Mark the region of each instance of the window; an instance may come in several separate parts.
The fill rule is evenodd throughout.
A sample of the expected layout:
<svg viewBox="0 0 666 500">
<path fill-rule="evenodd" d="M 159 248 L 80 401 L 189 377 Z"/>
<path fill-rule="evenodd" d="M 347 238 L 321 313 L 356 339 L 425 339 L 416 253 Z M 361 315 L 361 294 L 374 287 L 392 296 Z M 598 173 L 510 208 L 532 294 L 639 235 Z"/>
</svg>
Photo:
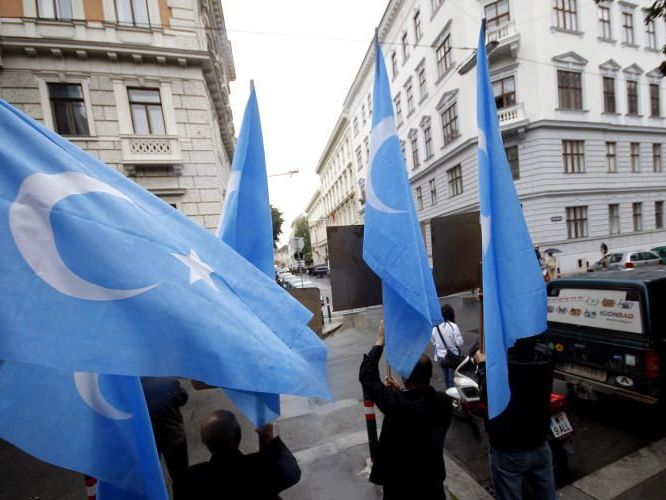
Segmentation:
<svg viewBox="0 0 666 500">
<path fill-rule="evenodd" d="M 395 110 L 396 112 L 397 126 L 401 125 L 403 121 L 402 116 L 402 112 L 400 95 L 398 94 L 394 99 Z"/>
<path fill-rule="evenodd" d="M 505 148 L 505 152 L 511 171 L 513 180 L 520 179 L 519 161 L 519 157 L 518 146 L 513 146 Z"/>
<path fill-rule="evenodd" d="M 397 76 L 398 72 L 398 67 L 397 54 L 395 51 L 391 53 L 391 59 L 392 77 L 394 78 Z"/>
<path fill-rule="evenodd" d="M 500 109 L 516 105 L 514 76 L 510 76 L 494 82 L 493 81 L 492 86 L 497 109 Z"/>
<path fill-rule="evenodd" d="M 354 136 L 357 136 L 359 131 L 358 118 L 359 117 L 354 116 L 353 121 L 353 126 Z"/>
<path fill-rule="evenodd" d="M 613 235 L 620 234 L 620 223 L 619 204 L 608 204 L 609 224 L 609 234 Z"/>
<path fill-rule="evenodd" d="M 485 6 L 484 9 L 486 21 L 487 29 L 490 30 L 494 29 L 510 20 L 509 4 L 508 0 L 499 0 Z"/>
<path fill-rule="evenodd" d="M 442 4 L 444 0 L 431 0 L 431 6 L 433 14 L 437 11 L 437 10 Z"/>
<path fill-rule="evenodd" d="M 432 148 L 432 137 L 430 124 L 424 128 L 424 135 L 425 149 L 426 159 L 430 159 L 433 155 Z"/>
<path fill-rule="evenodd" d="M 656 51 L 657 47 L 656 34 L 656 29 L 655 20 L 653 19 L 649 21 L 646 21 L 646 37 L 647 47 Z"/>
<path fill-rule="evenodd" d="M 369 93 L 367 97 L 367 100 L 368 114 L 371 118 L 372 114 L 372 95 Z"/>
<path fill-rule="evenodd" d="M 577 31 L 577 17 L 576 0 L 556 0 L 555 5 L 556 24 L 557 28 L 568 31 Z"/>
<path fill-rule="evenodd" d="M 365 154 L 366 158 L 366 162 L 370 161 L 369 160 L 369 151 L 370 153 L 369 146 L 369 137 L 366 136 L 364 139 Z"/>
<path fill-rule="evenodd" d="M 49 83 L 48 88 L 55 130 L 59 134 L 69 136 L 85 136 L 89 135 L 89 130 L 85 105 L 81 84 Z"/>
<path fill-rule="evenodd" d="M 407 110 L 408 116 L 412 114 L 414 111 L 414 107 L 413 90 L 411 81 L 405 86 L 405 90 L 407 105 Z"/>
<path fill-rule="evenodd" d="M 584 141 L 564 140 L 562 141 L 564 173 L 582 173 L 585 171 L 584 158 Z"/>
<path fill-rule="evenodd" d="M 638 115 L 638 85 L 637 81 L 631 80 L 627 80 L 627 99 L 628 103 L 627 114 L 634 115 Z"/>
<path fill-rule="evenodd" d="M 416 188 L 417 208 L 421 211 L 424 207 L 423 202 L 422 189 L 420 186 Z"/>
<path fill-rule="evenodd" d="M 632 203 L 633 225 L 633 230 L 636 232 L 643 230 L 642 209 L 642 202 L 636 202 Z"/>
<path fill-rule="evenodd" d="M 69 20 L 73 18 L 71 0 L 37 0 L 37 17 L 40 18 L 48 19 Z"/>
<path fill-rule="evenodd" d="M 457 138 L 459 134 L 458 127 L 458 121 L 456 103 L 454 103 L 441 113 L 443 128 L 444 145 L 450 144 L 453 140 Z"/>
<path fill-rule="evenodd" d="M 420 162 L 418 146 L 418 138 L 415 132 L 414 134 L 411 134 L 410 141 L 412 152 L 412 164 L 413 164 L 412 168 L 416 168 L 420 166 Z"/>
<path fill-rule="evenodd" d="M 406 162 L 407 164 L 405 145 L 405 141 L 400 141 L 400 145 L 403 159 L 406 165 Z"/>
<path fill-rule="evenodd" d="M 658 173 L 663 172 L 662 159 L 662 146 L 659 142 L 652 145 L 653 159 L 653 172 Z"/>
<path fill-rule="evenodd" d="M 609 6 L 600 5 L 598 8 L 599 32 L 599 38 L 606 40 L 612 40 L 611 19 L 611 12 Z"/>
<path fill-rule="evenodd" d="M 437 194 L 435 182 L 435 179 L 431 179 L 429 182 L 430 195 L 431 199 L 431 204 L 433 205 L 437 204 Z"/>
<path fill-rule="evenodd" d="M 361 114 L 363 125 L 365 125 L 367 121 L 365 104 L 362 104 L 361 107 Z"/>
<path fill-rule="evenodd" d="M 566 207 L 566 216 L 568 239 L 583 238 L 588 236 L 588 229 L 587 206 Z"/>
<path fill-rule="evenodd" d="M 463 191 L 462 172 L 461 165 L 458 165 L 448 170 L 447 171 L 448 184 L 449 192 L 449 197 L 453 197 L 461 194 Z"/>
<path fill-rule="evenodd" d="M 420 12 L 421 11 L 417 10 L 414 15 L 413 20 L 415 36 L 415 40 L 418 41 L 422 38 L 423 33 L 422 32 L 421 25 Z"/>
<path fill-rule="evenodd" d="M 406 30 L 402 35 L 401 40 L 402 49 L 403 55 L 403 63 L 409 56 L 409 55 L 408 32 L 407 34 Z"/>
<path fill-rule="evenodd" d="M 129 101 L 134 129 L 134 134 L 145 135 L 161 135 L 165 134 L 165 128 L 160 97 L 160 93 L 158 89 L 135 88 L 128 88 Z"/>
<path fill-rule="evenodd" d="M 617 173 L 616 147 L 616 142 L 606 142 L 606 165 L 608 173 Z"/>
<path fill-rule="evenodd" d="M 147 4 L 146 0 L 115 0 L 117 19 L 120 24 L 127 24 L 135 26 L 150 26 Z"/>
<path fill-rule="evenodd" d="M 655 229 L 663 229 L 664 225 L 663 224 L 664 216 L 663 218 L 664 206 L 664 202 L 662 201 L 658 201 L 656 202 L 655 203 Z"/>
<path fill-rule="evenodd" d="M 582 110 L 582 90 L 581 73 L 577 72 L 559 70 L 557 71 L 558 81 L 559 106 L 561 109 L 578 110 Z"/>
<path fill-rule="evenodd" d="M 623 12 L 622 15 L 623 39 L 623 42 L 628 45 L 635 45 L 634 29 L 633 22 L 633 12 Z"/>
<path fill-rule="evenodd" d="M 650 98 L 650 116 L 655 117 L 660 117 L 660 99 L 659 84 L 649 84 Z"/>
<path fill-rule="evenodd" d="M 604 108 L 604 112 L 609 113 L 616 113 L 615 85 L 615 78 L 611 77 L 603 77 L 603 88 Z"/>
<path fill-rule="evenodd" d="M 440 78 L 447 72 L 452 65 L 451 52 L 451 45 L 450 34 L 444 38 L 441 44 L 437 47 L 436 52 L 438 75 Z"/>
<path fill-rule="evenodd" d="M 630 154 L 631 172 L 636 173 L 640 172 L 640 143 L 632 142 L 630 145 Z"/>
<path fill-rule="evenodd" d="M 425 69 L 425 65 L 418 70 L 418 83 L 419 87 L 420 99 L 423 100 L 427 95 L 427 86 Z"/>
</svg>

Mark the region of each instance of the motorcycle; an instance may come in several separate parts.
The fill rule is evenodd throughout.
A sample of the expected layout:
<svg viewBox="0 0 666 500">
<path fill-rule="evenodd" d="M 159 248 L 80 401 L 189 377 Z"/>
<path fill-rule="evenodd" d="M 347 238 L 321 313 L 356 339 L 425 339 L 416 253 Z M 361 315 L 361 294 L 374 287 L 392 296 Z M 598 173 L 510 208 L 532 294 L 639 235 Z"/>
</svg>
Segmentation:
<svg viewBox="0 0 666 500">
<path fill-rule="evenodd" d="M 569 459 L 573 452 L 573 439 L 574 429 L 566 413 L 568 402 L 567 396 L 553 391 L 550 396 L 550 425 L 547 440 L 551 449 L 556 480 L 559 485 L 567 481 L 569 474 Z M 449 388 L 445 392 L 452 402 L 454 414 L 461 418 L 483 420 L 487 414 L 487 406 L 481 399 L 480 387 L 476 377 L 478 368 L 473 365 L 471 354 L 466 356 L 454 371 L 454 386 Z"/>
</svg>

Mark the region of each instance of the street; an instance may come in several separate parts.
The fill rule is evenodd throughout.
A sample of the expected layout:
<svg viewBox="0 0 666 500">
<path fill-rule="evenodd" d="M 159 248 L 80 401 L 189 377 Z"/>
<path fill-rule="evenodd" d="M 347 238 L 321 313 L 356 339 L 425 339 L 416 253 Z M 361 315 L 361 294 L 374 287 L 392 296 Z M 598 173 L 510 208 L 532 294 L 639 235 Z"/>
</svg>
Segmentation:
<svg viewBox="0 0 666 500">
<path fill-rule="evenodd" d="M 294 500 L 312 499 L 317 500 L 340 499 L 361 500 L 378 498 L 378 490 L 367 481 L 366 462 L 368 451 L 360 388 L 357 378 L 362 355 L 374 342 L 375 331 L 382 314 L 381 308 L 371 308 L 365 311 L 347 315 L 334 314 L 333 320 L 342 320 L 343 326 L 326 340 L 329 347 L 328 374 L 334 397 L 333 401 L 282 396 L 282 415 L 277 424 L 279 434 L 298 459 L 303 474 L 300 483 L 283 493 L 283 498 Z M 572 401 L 568 413 L 575 430 L 575 452 L 571 460 L 572 482 L 666 436 L 665 426 L 641 407 L 625 403 Z M 86 499 L 82 476 L 39 462 L 4 442 L 0 442 L 0 500 L 33 499 L 73 500 Z M 478 440 L 469 422 L 454 418 L 446 439 L 447 467 L 459 466 L 484 488 L 490 490 L 486 440 Z M 215 409 L 233 407 L 220 391 L 213 389 L 194 391 L 188 381 L 183 381 L 191 396 L 183 410 L 188 436 L 190 464 L 206 460 L 209 456 L 198 437 L 200 420 Z M 478 312 L 476 300 L 469 293 L 446 299 L 454 306 L 467 349 L 478 339 Z M 241 417 L 243 436 L 241 447 L 244 452 L 256 451 L 256 438 L 250 423 Z M 327 279 L 315 279 L 325 297 L 331 287 Z M 443 388 L 441 372 L 434 369 L 434 386 L 439 389 Z M 454 492 L 460 498 L 467 498 L 459 492 Z M 644 499 L 658 498 L 642 495 Z"/>
</svg>

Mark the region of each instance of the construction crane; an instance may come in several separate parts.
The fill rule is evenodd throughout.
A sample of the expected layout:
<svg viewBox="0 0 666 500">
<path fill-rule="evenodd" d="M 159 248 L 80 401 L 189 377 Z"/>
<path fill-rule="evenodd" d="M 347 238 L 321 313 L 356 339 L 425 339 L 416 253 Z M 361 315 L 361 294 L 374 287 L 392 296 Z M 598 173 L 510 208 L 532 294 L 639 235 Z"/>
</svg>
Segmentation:
<svg viewBox="0 0 666 500">
<path fill-rule="evenodd" d="M 266 176 L 269 177 L 285 176 L 286 175 L 290 177 L 294 175 L 299 173 L 299 171 L 298 169 L 294 169 L 288 171 L 274 174 L 270 174 Z"/>
</svg>

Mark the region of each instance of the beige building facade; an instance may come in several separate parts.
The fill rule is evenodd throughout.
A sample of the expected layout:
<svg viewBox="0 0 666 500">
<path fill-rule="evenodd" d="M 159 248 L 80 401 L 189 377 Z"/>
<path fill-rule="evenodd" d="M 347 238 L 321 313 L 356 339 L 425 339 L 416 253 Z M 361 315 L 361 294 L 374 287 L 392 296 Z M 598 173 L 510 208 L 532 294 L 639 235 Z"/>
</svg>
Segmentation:
<svg viewBox="0 0 666 500">
<path fill-rule="evenodd" d="M 213 230 L 217 227 L 234 148 L 234 131 L 229 99 L 229 83 L 235 79 L 234 63 L 220 2 L 215 0 L 0 0 L 0 97 L 132 179 L 207 229 Z"/>
</svg>

